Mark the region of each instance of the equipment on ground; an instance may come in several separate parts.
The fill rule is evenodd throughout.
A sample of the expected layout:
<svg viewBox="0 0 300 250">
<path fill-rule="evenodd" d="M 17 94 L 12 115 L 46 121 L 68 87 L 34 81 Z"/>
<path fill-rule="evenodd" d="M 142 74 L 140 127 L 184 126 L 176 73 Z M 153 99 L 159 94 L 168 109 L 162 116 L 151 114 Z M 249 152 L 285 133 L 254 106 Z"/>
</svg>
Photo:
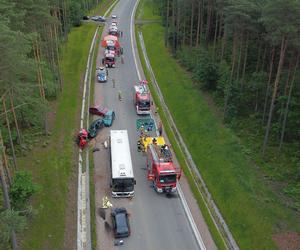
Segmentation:
<svg viewBox="0 0 300 250">
<path fill-rule="evenodd" d="M 160 145 L 165 145 L 165 141 L 163 137 L 159 136 L 160 137 L 152 137 L 148 136 L 145 134 L 141 134 L 141 135 L 137 143 L 137 148 L 139 152 L 147 152 L 148 146 L 151 144 L 156 144 L 162 146 Z"/>
<path fill-rule="evenodd" d="M 151 118 L 140 118 L 136 120 L 136 129 L 139 131 L 141 131 L 142 128 L 144 132 L 148 132 L 153 131 L 155 132 L 156 128 L 154 120 Z"/>
</svg>

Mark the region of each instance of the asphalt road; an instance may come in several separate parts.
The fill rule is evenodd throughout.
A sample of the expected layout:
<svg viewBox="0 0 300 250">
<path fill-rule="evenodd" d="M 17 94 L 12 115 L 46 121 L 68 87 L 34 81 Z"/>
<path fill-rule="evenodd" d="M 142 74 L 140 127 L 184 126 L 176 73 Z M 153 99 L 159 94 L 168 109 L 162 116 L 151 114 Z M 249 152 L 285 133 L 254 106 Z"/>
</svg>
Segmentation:
<svg viewBox="0 0 300 250">
<path fill-rule="evenodd" d="M 132 234 L 129 238 L 124 238 L 124 245 L 116 248 L 132 250 L 187 249 L 199 249 L 179 198 L 176 194 L 169 199 L 164 195 L 160 195 L 155 192 L 146 178 L 146 158 L 136 150 L 136 143 L 138 136 L 135 123 L 138 118 L 133 103 L 133 85 L 138 82 L 138 77 L 135 66 L 131 47 L 130 32 L 130 18 L 136 0 L 121 0 L 116 6 L 112 13 L 118 16 L 118 28 L 123 31 L 123 36 L 120 41 L 124 51 L 124 65 L 118 60 L 116 69 L 109 69 L 109 79 L 107 83 L 99 83 L 95 82 L 94 102 L 108 107 L 116 111 L 116 119 L 111 129 L 128 129 L 134 173 L 137 183 L 135 187 L 135 197 L 132 199 L 110 199 L 114 206 L 123 206 L 127 208 L 131 214 L 130 219 Z M 109 168 L 109 163 L 108 158 L 109 150 L 103 151 L 95 153 L 94 164 L 95 162 L 95 171 L 98 171 L 99 178 L 95 178 L 96 196 L 96 205 L 101 203 L 102 197 L 99 197 L 100 190 L 96 188 L 100 186 L 98 182 L 105 185 L 104 189 L 109 191 L 108 181 L 109 177 L 104 175 Z M 110 130 L 106 129 L 101 132 L 101 138 L 107 138 Z M 97 65 L 100 65 L 102 54 L 100 49 L 97 59 Z M 121 90 L 123 99 L 119 102 L 118 95 Z M 97 233 L 98 243 L 102 236 Z M 115 87 L 113 87 L 112 79 L 115 79 Z M 98 218 L 97 223 L 103 223 Z M 98 139 L 98 147 L 100 143 Z"/>
</svg>

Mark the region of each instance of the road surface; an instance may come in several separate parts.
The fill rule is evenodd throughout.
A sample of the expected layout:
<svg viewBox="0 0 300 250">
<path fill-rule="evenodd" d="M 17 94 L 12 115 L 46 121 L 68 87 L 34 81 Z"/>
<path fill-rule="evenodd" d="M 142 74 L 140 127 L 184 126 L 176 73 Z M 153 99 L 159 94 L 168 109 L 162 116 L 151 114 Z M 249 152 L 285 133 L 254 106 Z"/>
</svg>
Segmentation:
<svg viewBox="0 0 300 250">
<path fill-rule="evenodd" d="M 133 85 L 138 82 L 138 77 L 133 56 L 130 35 L 130 20 L 133 8 L 136 0 L 122 0 L 117 4 L 112 13 L 118 15 L 118 28 L 123 31 L 123 37 L 120 39 L 121 45 L 124 49 L 124 65 L 119 58 L 115 69 L 109 69 L 109 78 L 107 83 L 99 83 L 95 82 L 94 103 L 102 105 L 114 110 L 116 114 L 116 119 L 111 128 L 106 128 L 100 132 L 98 136 L 94 142 L 94 146 L 100 150 L 93 153 L 94 159 L 95 176 L 94 177 L 95 185 L 97 240 L 97 249 L 114 249 L 112 235 L 106 222 L 110 223 L 110 210 L 106 210 L 106 216 L 105 220 L 99 216 L 99 209 L 102 205 L 102 200 L 103 196 L 107 195 L 114 206 L 125 206 L 131 214 L 130 219 L 132 234 L 129 238 L 124 238 L 124 245 L 115 248 L 133 250 L 180 249 L 199 249 L 192 230 L 187 218 L 181 202 L 178 196 L 174 194 L 170 199 L 163 195 L 159 195 L 154 191 L 146 177 L 146 160 L 142 153 L 137 152 L 136 143 L 138 139 L 138 134 L 136 130 L 136 121 L 137 117 L 133 103 Z M 135 197 L 132 199 L 115 199 L 111 198 L 109 184 L 109 150 L 104 148 L 103 142 L 108 139 L 110 129 L 124 129 L 128 130 L 134 173 L 137 183 L 135 187 Z M 99 49 L 97 57 L 97 65 L 99 66 L 102 58 L 103 50 Z M 122 101 L 118 101 L 118 91 L 122 91 Z M 215 249 L 214 243 L 212 248 L 208 247 L 206 249 Z M 108 31 L 104 31 L 104 35 Z"/>
</svg>

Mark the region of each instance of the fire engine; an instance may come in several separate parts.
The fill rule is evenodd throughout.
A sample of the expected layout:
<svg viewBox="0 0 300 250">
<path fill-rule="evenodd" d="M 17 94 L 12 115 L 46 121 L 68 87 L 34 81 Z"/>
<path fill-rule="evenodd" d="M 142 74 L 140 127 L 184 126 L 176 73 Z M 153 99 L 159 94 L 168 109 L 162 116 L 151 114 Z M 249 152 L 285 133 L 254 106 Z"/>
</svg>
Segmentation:
<svg viewBox="0 0 300 250">
<path fill-rule="evenodd" d="M 182 171 L 179 167 L 178 169 L 173 162 L 172 155 L 171 151 L 168 145 L 164 144 L 165 145 L 160 145 L 153 143 L 148 145 L 147 156 L 147 179 L 153 182 L 153 186 L 156 192 L 160 193 L 167 192 L 167 193 L 176 192 L 177 188 L 177 181 L 181 178 Z"/>
<path fill-rule="evenodd" d="M 116 64 L 115 55 L 114 53 L 107 53 L 106 55 L 105 53 L 105 57 L 102 60 L 102 64 L 106 66 L 104 67 L 111 68 L 115 68 L 115 62 Z"/>
<path fill-rule="evenodd" d="M 106 42 L 107 46 L 105 47 L 104 54 L 111 53 L 109 52 L 114 53 L 118 56 L 120 56 L 121 53 L 122 55 L 123 49 L 123 48 L 119 46 L 119 43 L 114 42 L 116 41 L 109 40 L 107 41 Z"/>
<path fill-rule="evenodd" d="M 136 111 L 138 115 L 150 114 L 150 108 L 151 104 L 150 97 L 150 92 L 147 85 L 147 81 L 143 80 L 144 81 L 141 81 L 139 85 L 135 85 L 134 88 L 135 93 L 134 94 L 134 104 L 136 108 Z"/>
<path fill-rule="evenodd" d="M 118 56 L 123 53 L 123 49 L 120 45 L 119 40 L 118 42 L 118 37 L 113 35 L 109 35 L 105 36 L 101 43 L 101 46 L 105 48 L 105 51 L 114 51 L 116 54 Z"/>
</svg>

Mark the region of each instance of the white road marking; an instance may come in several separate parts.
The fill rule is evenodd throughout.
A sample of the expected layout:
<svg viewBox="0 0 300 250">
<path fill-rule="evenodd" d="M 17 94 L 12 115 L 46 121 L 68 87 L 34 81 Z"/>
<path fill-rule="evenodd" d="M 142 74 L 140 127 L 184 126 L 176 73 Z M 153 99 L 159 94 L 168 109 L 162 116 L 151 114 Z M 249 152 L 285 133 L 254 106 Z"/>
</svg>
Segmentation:
<svg viewBox="0 0 300 250">
<path fill-rule="evenodd" d="M 134 40 L 134 26 L 135 14 L 137 6 L 138 6 L 139 0 L 137 0 L 134 6 L 131 16 L 130 30 L 131 42 L 131 46 L 134 60 L 137 74 L 138 74 L 138 77 L 139 81 L 143 80 L 141 78 L 140 70 L 139 72 L 137 60 L 136 51 L 134 48 L 133 42 Z"/>
</svg>

